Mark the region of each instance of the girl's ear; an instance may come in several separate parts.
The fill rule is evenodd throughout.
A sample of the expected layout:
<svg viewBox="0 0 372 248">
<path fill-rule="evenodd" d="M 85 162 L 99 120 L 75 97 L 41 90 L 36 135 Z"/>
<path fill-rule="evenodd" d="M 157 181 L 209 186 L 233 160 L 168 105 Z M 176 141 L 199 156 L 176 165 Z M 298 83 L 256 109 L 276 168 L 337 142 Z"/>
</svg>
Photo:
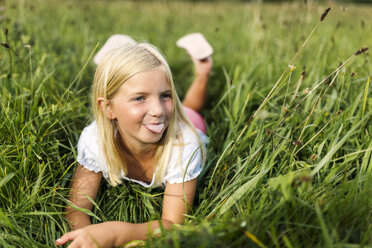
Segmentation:
<svg viewBox="0 0 372 248">
<path fill-rule="evenodd" d="M 102 97 L 98 97 L 97 102 L 101 110 L 106 116 L 108 118 L 111 120 L 115 119 L 117 117 L 115 117 L 113 112 L 112 107 L 109 100 Z"/>
</svg>

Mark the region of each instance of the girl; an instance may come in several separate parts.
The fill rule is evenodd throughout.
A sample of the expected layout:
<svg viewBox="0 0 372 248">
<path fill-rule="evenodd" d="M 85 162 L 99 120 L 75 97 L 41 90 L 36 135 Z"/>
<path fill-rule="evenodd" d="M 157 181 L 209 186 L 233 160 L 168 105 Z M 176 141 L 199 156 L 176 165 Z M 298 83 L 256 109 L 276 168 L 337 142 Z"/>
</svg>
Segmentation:
<svg viewBox="0 0 372 248">
<path fill-rule="evenodd" d="M 202 61 L 193 58 L 196 75 L 195 79 L 186 95 L 182 105 L 176 93 L 170 70 L 166 60 L 156 48 L 146 42 L 119 47 L 106 54 L 98 66 L 94 77 L 92 102 L 95 121 L 83 130 L 78 143 L 78 163 L 72 182 L 69 200 L 80 208 L 92 209 L 92 205 L 87 196 L 94 200 L 103 176 L 114 186 L 120 183 L 122 179 L 136 182 L 146 187 L 165 185 L 161 219 L 140 224 L 135 224 L 117 221 L 108 222 L 92 225 L 88 215 L 68 207 L 66 211 L 66 216 L 73 230 L 65 234 L 56 241 L 57 245 L 62 245 L 71 240 L 70 247 L 112 247 L 122 245 L 132 240 L 145 240 L 148 233 L 160 227 L 168 228 L 173 224 L 181 224 L 188 209 L 192 206 L 197 182 L 197 177 L 201 171 L 206 154 L 204 144 L 207 137 L 198 129 L 206 129 L 198 112 L 202 108 L 212 63 L 210 57 Z M 188 119 L 195 120 L 193 125 Z"/>
</svg>

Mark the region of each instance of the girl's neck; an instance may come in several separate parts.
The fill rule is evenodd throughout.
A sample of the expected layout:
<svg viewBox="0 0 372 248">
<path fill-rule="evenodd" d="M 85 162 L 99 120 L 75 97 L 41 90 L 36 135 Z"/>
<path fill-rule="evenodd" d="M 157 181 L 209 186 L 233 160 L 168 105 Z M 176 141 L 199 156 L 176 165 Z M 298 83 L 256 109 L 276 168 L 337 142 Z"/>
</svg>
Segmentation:
<svg viewBox="0 0 372 248">
<path fill-rule="evenodd" d="M 140 161 L 143 160 L 147 160 L 152 159 L 155 153 L 155 146 L 150 146 L 152 147 L 142 147 L 135 149 L 132 148 L 127 150 L 126 153 L 126 155 L 129 155 Z"/>
<path fill-rule="evenodd" d="M 148 161 L 153 159 L 155 152 L 156 148 L 156 144 L 140 145 L 131 145 L 126 142 L 122 141 L 122 146 L 125 157 L 134 159 L 138 161 Z"/>
<path fill-rule="evenodd" d="M 131 149 L 127 147 L 124 148 L 123 151 L 124 156 L 127 163 L 127 177 L 133 179 L 139 180 L 150 184 L 152 180 L 154 172 L 154 165 L 153 161 L 154 153 L 154 147 L 146 146 L 148 147 L 140 147 L 143 149 Z"/>
</svg>

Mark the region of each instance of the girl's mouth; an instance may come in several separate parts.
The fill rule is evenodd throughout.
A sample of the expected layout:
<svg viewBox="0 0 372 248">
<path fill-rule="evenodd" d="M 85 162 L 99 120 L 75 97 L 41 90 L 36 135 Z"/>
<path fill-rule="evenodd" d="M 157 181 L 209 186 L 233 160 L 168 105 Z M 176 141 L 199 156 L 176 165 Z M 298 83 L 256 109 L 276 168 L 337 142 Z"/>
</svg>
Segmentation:
<svg viewBox="0 0 372 248">
<path fill-rule="evenodd" d="M 162 133 L 162 130 L 163 132 L 165 126 L 164 123 L 159 123 L 157 124 L 144 124 L 145 128 L 151 132 L 154 133 L 158 134 Z"/>
</svg>

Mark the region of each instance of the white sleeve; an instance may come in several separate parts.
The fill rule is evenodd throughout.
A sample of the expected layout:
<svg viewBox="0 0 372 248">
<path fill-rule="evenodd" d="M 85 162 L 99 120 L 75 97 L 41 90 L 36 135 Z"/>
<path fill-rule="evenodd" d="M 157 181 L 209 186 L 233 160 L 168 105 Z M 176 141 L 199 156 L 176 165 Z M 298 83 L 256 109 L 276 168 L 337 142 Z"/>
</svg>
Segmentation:
<svg viewBox="0 0 372 248">
<path fill-rule="evenodd" d="M 92 124 L 86 127 L 82 132 L 78 142 L 77 151 L 78 151 L 77 158 L 77 162 L 88 170 L 93 171 L 97 173 L 101 171 L 102 171 L 99 165 L 98 152 L 98 140 L 96 128 L 95 123 L 92 123 Z"/>
<path fill-rule="evenodd" d="M 169 165 L 167 169 L 167 172 L 162 182 L 168 182 L 172 184 L 177 183 L 182 183 L 194 179 L 198 177 L 202 170 L 202 157 L 201 148 L 191 131 L 183 132 L 184 142 L 184 146 L 175 146 L 173 149 L 172 154 Z M 204 147 L 207 139 L 207 136 L 198 132 Z M 181 151 L 181 160 L 179 161 L 178 155 Z"/>
</svg>

